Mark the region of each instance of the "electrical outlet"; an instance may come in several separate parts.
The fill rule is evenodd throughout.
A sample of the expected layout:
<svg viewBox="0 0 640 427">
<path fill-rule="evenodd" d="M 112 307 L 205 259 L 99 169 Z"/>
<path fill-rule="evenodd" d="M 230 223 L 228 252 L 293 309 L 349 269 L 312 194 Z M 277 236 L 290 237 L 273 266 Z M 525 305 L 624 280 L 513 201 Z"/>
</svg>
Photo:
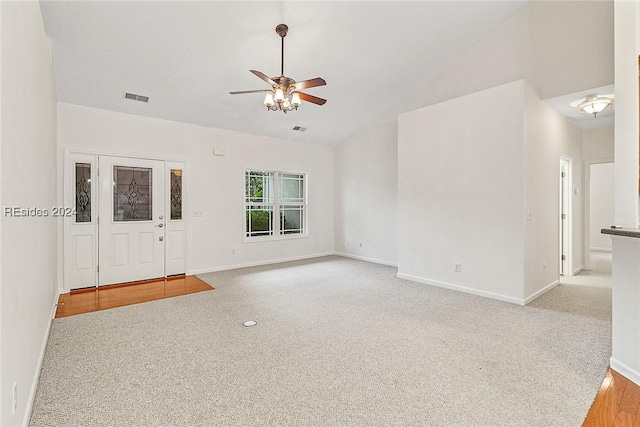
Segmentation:
<svg viewBox="0 0 640 427">
<path fill-rule="evenodd" d="M 363 246 L 362 242 L 359 242 L 359 247 L 362 248 L 362 244 Z"/>
<path fill-rule="evenodd" d="M 13 400 L 12 403 L 12 415 L 16 415 L 15 414 L 17 410 L 18 398 L 17 386 L 17 382 L 14 382 L 12 390 L 12 396 Z"/>
<path fill-rule="evenodd" d="M 196 217 L 202 217 L 203 215 L 203 211 L 201 210 L 193 210 L 193 216 Z"/>
<path fill-rule="evenodd" d="M 456 263 L 454 266 L 454 271 L 457 272 L 461 272 L 462 268 L 462 265 L 460 263 Z"/>
<path fill-rule="evenodd" d="M 231 249 L 231 254 L 234 255 L 236 254 L 236 252 L 234 248 Z"/>
</svg>

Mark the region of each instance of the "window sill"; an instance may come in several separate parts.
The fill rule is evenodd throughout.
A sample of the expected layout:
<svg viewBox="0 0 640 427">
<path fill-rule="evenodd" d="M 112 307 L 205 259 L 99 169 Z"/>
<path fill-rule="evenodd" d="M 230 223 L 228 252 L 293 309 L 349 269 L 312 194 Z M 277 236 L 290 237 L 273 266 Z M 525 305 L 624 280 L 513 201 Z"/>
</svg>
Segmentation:
<svg viewBox="0 0 640 427">
<path fill-rule="evenodd" d="M 290 234 L 288 235 L 266 236 L 246 237 L 246 235 L 243 239 L 243 243 L 251 243 L 264 242 L 281 241 L 292 240 L 309 238 L 309 234 Z"/>
</svg>

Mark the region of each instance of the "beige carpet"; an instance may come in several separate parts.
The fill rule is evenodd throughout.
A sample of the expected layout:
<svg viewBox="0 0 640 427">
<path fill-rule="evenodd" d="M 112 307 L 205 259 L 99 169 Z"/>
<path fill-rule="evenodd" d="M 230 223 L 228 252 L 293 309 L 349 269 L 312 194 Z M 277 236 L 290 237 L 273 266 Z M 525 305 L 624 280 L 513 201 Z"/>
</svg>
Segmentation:
<svg viewBox="0 0 640 427">
<path fill-rule="evenodd" d="M 217 288 L 213 291 L 54 320 L 31 420 L 31 426 L 111 425 L 348 426 L 424 425 L 433 426 L 580 426 L 604 376 L 610 354 L 610 288 L 561 285 L 526 308 L 397 279 L 393 268 L 337 257 L 327 258 L 209 274 L 200 277 Z M 257 327 L 245 328 L 240 324 L 249 318 L 258 321 Z"/>
</svg>

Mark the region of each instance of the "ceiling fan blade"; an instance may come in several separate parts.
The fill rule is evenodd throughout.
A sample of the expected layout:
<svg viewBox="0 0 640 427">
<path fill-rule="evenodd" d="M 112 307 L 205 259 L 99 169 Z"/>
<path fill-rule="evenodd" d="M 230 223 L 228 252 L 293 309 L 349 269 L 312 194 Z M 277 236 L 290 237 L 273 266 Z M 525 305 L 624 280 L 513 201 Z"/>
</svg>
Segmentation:
<svg viewBox="0 0 640 427">
<path fill-rule="evenodd" d="M 273 80 L 269 77 L 267 76 L 263 73 L 259 71 L 255 70 L 250 70 L 251 74 L 252 73 L 266 82 L 273 86 L 278 86 L 278 84 Z"/>
<path fill-rule="evenodd" d="M 257 93 L 262 93 L 269 92 L 269 90 L 265 90 L 264 89 L 260 90 L 254 90 L 242 91 L 238 91 L 228 92 L 231 94 L 238 94 Z"/>
<path fill-rule="evenodd" d="M 327 101 L 328 100 L 317 97 L 301 92 L 297 92 L 302 100 L 310 102 L 319 105 L 324 105 Z"/>
<path fill-rule="evenodd" d="M 298 82 L 297 81 L 294 85 L 296 90 L 301 90 L 303 89 L 326 85 L 326 81 L 323 79 L 319 77 L 316 78 Z"/>
</svg>

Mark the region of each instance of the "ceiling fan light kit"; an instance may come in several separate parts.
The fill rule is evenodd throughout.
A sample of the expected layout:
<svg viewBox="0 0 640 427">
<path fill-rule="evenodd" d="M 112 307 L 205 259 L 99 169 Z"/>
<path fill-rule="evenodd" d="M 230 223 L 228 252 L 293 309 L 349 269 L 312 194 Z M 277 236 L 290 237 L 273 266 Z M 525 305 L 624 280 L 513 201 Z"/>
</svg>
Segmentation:
<svg viewBox="0 0 640 427">
<path fill-rule="evenodd" d="M 230 94 L 265 93 L 265 97 L 263 104 L 271 111 L 281 111 L 286 114 L 290 111 L 297 110 L 304 100 L 319 105 L 324 105 L 327 100 L 299 91 L 303 89 L 326 85 L 326 81 L 319 77 L 303 81 L 297 82 L 293 79 L 284 75 L 284 39 L 288 32 L 288 27 L 284 24 L 279 24 L 274 31 L 281 37 L 281 76 L 270 78 L 260 71 L 254 70 L 249 71 L 272 86 L 271 90 L 255 90 L 230 92 Z"/>
</svg>

